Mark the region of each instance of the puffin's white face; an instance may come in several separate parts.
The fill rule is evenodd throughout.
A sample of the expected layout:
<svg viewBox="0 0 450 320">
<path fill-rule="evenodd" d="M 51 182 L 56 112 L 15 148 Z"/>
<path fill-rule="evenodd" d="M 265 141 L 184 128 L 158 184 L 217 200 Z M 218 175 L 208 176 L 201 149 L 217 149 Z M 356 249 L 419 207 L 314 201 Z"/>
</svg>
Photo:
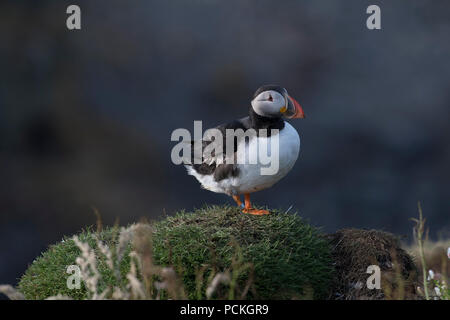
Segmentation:
<svg viewBox="0 0 450 320">
<path fill-rule="evenodd" d="M 263 91 L 256 96 L 251 102 L 252 107 L 256 114 L 264 117 L 279 118 L 277 117 L 294 118 L 304 118 L 304 114 L 303 110 L 298 102 L 290 96 L 284 88 L 278 87 L 278 90 L 267 90 Z"/>
<path fill-rule="evenodd" d="M 287 104 L 287 100 L 285 96 L 274 90 L 268 90 L 262 92 L 254 98 L 251 102 L 253 109 L 258 115 L 268 117 L 281 117 L 283 109 L 281 108 L 286 108 Z"/>
</svg>

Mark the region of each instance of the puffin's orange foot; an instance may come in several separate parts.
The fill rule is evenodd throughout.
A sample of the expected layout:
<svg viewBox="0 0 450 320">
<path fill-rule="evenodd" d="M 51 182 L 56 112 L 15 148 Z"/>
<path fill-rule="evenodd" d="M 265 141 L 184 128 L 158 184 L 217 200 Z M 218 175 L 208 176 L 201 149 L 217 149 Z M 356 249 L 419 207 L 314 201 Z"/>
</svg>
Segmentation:
<svg viewBox="0 0 450 320">
<path fill-rule="evenodd" d="M 244 213 L 250 214 L 253 215 L 267 215 L 271 213 L 267 210 L 258 209 L 250 208 L 245 208 L 241 211 Z"/>
</svg>

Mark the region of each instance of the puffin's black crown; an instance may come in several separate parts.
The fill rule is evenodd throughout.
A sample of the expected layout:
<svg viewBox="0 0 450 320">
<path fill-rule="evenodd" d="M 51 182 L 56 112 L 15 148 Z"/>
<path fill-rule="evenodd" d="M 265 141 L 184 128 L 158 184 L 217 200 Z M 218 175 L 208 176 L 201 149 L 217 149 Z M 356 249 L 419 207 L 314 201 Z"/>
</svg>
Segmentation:
<svg viewBox="0 0 450 320">
<path fill-rule="evenodd" d="M 286 94 L 286 89 L 280 86 L 276 85 L 264 85 L 260 87 L 259 87 L 254 94 L 253 99 L 261 93 L 265 91 L 271 90 L 276 91 L 282 95 L 284 95 L 285 92 Z"/>
</svg>

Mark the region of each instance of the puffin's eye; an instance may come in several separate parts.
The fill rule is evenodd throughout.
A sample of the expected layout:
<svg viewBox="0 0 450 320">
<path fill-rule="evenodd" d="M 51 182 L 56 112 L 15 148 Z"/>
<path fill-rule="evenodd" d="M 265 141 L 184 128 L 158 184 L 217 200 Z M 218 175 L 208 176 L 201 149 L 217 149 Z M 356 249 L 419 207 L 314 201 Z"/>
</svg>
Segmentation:
<svg viewBox="0 0 450 320">
<path fill-rule="evenodd" d="M 272 102 L 273 102 L 273 98 L 271 94 L 269 94 L 268 100 Z"/>
</svg>

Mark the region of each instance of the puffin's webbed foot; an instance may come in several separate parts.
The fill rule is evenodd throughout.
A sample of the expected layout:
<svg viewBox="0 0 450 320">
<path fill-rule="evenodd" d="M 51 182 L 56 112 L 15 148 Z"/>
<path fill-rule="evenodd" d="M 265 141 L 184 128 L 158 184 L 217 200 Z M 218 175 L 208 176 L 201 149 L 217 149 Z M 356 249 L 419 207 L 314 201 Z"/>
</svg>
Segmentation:
<svg viewBox="0 0 450 320">
<path fill-rule="evenodd" d="M 245 208 L 241 211 L 244 213 L 250 214 L 253 215 L 267 215 L 271 213 L 267 210 L 258 209 L 250 208 Z"/>
<path fill-rule="evenodd" d="M 260 209 L 256 209 L 251 206 L 250 198 L 250 194 L 244 194 L 245 198 L 245 205 L 243 210 L 241 211 L 244 213 L 254 215 L 267 215 L 271 213 L 267 210 Z"/>
</svg>

